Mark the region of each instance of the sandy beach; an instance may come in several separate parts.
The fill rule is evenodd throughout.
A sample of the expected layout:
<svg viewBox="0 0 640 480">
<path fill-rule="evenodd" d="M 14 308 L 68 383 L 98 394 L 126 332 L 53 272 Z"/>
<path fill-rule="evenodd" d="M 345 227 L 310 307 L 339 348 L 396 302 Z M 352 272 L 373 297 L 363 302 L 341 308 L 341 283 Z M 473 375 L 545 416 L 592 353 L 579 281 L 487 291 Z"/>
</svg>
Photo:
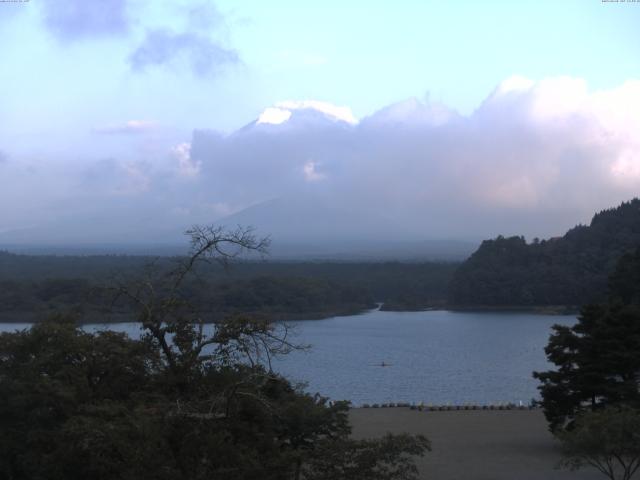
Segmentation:
<svg viewBox="0 0 640 480">
<path fill-rule="evenodd" d="M 432 451 L 417 461 L 422 478 L 432 480 L 594 480 L 605 478 L 593 468 L 577 471 L 560 470 L 555 468 L 560 457 L 559 446 L 547 429 L 542 412 L 538 410 L 448 411 L 427 412 L 402 408 L 360 408 L 351 410 L 350 419 L 354 428 L 353 435 L 357 438 L 381 436 L 387 432 L 423 434 L 432 441 Z"/>
</svg>

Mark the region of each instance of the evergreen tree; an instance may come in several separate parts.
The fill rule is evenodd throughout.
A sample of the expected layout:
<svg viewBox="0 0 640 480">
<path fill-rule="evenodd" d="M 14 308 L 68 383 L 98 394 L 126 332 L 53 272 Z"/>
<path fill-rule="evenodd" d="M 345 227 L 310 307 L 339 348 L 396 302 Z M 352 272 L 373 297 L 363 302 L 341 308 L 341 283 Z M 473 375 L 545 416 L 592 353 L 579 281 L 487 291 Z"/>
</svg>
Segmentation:
<svg viewBox="0 0 640 480">
<path fill-rule="evenodd" d="M 558 369 L 545 372 L 534 372 L 534 377 L 540 380 L 542 384 L 539 388 L 543 399 L 542 403 L 546 417 L 553 431 L 570 426 L 577 415 L 587 410 L 596 410 L 609 405 L 621 405 L 640 406 L 640 282 L 640 248 L 635 253 L 622 256 L 612 277 L 608 303 L 589 305 L 582 308 L 577 324 L 572 327 L 556 325 L 545 350 L 548 358 Z"/>
<path fill-rule="evenodd" d="M 607 278 L 613 272 L 620 257 L 634 250 L 640 243 L 640 199 L 636 198 L 617 207 L 595 214 L 589 226 L 578 225 L 563 236 L 526 244 L 525 238 L 516 236 L 507 238 L 500 236 L 493 240 L 486 240 L 456 271 L 450 284 L 449 301 L 455 305 L 514 306 L 540 306 L 549 305 L 574 307 L 588 303 L 606 301 Z"/>
</svg>

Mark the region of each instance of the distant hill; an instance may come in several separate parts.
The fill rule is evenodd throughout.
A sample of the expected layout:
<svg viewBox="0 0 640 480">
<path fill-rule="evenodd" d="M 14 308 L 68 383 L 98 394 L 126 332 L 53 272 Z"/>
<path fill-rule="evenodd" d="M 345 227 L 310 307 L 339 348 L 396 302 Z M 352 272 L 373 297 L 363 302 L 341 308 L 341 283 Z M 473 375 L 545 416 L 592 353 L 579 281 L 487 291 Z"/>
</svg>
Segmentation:
<svg viewBox="0 0 640 480">
<path fill-rule="evenodd" d="M 607 277 L 614 270 L 616 263 L 621 256 L 640 246 L 640 200 L 635 198 L 615 208 L 607 209 L 596 214 L 588 226 L 578 225 L 561 237 L 527 243 L 523 237 L 500 237 L 483 242 L 475 253 L 458 268 L 450 285 L 450 303 L 460 306 L 533 306 L 556 305 L 581 305 L 588 302 L 603 300 L 607 293 Z"/>
<path fill-rule="evenodd" d="M 446 302 L 447 286 L 458 264 L 442 262 L 361 262 L 237 261 L 226 269 L 215 263 L 198 265 L 197 278 L 183 285 L 183 293 L 207 321 L 237 313 L 254 314 L 277 319 L 310 319 L 357 313 L 375 307 L 376 302 L 384 303 L 384 310 L 418 310 L 442 305 Z M 165 257 L 110 255 L 64 256 L 42 255 L 35 256 L 14 254 L 0 250 L 0 322 L 36 321 L 56 312 L 71 312 L 79 315 L 83 322 L 98 322 L 133 319 L 132 310 L 125 304 L 112 305 L 113 293 L 106 287 L 113 286 L 116 279 L 138 278 L 152 261 L 159 272 L 175 268 L 176 257 Z"/>
<path fill-rule="evenodd" d="M 474 251 L 482 237 L 473 239 L 439 237 L 437 233 L 427 234 L 416 228 L 406 226 L 402 221 L 389 216 L 361 209 L 345 208 L 344 204 L 326 196 L 307 194 L 270 200 L 243 210 L 222 220 L 225 225 L 251 225 L 258 232 L 268 232 L 271 239 L 270 258 L 280 260 L 291 260 L 386 261 L 462 261 Z"/>
</svg>

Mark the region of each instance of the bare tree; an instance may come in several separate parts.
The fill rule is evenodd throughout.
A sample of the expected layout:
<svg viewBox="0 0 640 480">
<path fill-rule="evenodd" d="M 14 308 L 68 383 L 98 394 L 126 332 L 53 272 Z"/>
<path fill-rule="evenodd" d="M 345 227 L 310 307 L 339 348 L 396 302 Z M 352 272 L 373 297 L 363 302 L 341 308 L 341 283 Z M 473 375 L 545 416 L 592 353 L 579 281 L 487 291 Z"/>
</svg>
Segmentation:
<svg viewBox="0 0 640 480">
<path fill-rule="evenodd" d="M 170 267 L 157 260 L 148 265 L 142 275 L 136 279 L 119 280 L 115 289 L 115 299 L 126 298 L 134 307 L 137 312 L 141 326 L 149 340 L 157 344 L 169 369 L 179 373 L 205 361 L 215 361 L 221 364 L 244 361 L 253 366 L 263 362 L 270 372 L 272 355 L 285 354 L 295 347 L 289 340 L 289 327 L 285 324 L 275 325 L 266 321 L 245 316 L 238 316 L 219 322 L 212 326 L 212 333 L 205 334 L 205 322 L 200 311 L 183 295 L 182 286 L 189 277 L 195 275 L 198 265 L 202 263 L 217 263 L 226 268 L 231 261 L 246 253 L 267 254 L 270 243 L 269 237 L 257 237 L 252 228 L 239 227 L 234 230 L 226 230 L 222 227 L 206 226 L 195 226 L 185 232 L 190 239 L 190 250 L 188 256 L 177 259 L 177 263 Z"/>
</svg>

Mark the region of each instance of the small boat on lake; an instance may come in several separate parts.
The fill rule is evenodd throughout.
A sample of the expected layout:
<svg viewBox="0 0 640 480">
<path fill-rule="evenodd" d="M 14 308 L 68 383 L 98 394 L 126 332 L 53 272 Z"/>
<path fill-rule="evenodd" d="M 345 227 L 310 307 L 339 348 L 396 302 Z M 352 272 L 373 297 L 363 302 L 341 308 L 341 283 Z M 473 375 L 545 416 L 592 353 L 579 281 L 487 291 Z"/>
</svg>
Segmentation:
<svg viewBox="0 0 640 480">
<path fill-rule="evenodd" d="M 392 364 L 384 362 L 383 360 L 381 363 L 373 365 L 374 366 L 385 367 L 392 366 Z"/>
</svg>

